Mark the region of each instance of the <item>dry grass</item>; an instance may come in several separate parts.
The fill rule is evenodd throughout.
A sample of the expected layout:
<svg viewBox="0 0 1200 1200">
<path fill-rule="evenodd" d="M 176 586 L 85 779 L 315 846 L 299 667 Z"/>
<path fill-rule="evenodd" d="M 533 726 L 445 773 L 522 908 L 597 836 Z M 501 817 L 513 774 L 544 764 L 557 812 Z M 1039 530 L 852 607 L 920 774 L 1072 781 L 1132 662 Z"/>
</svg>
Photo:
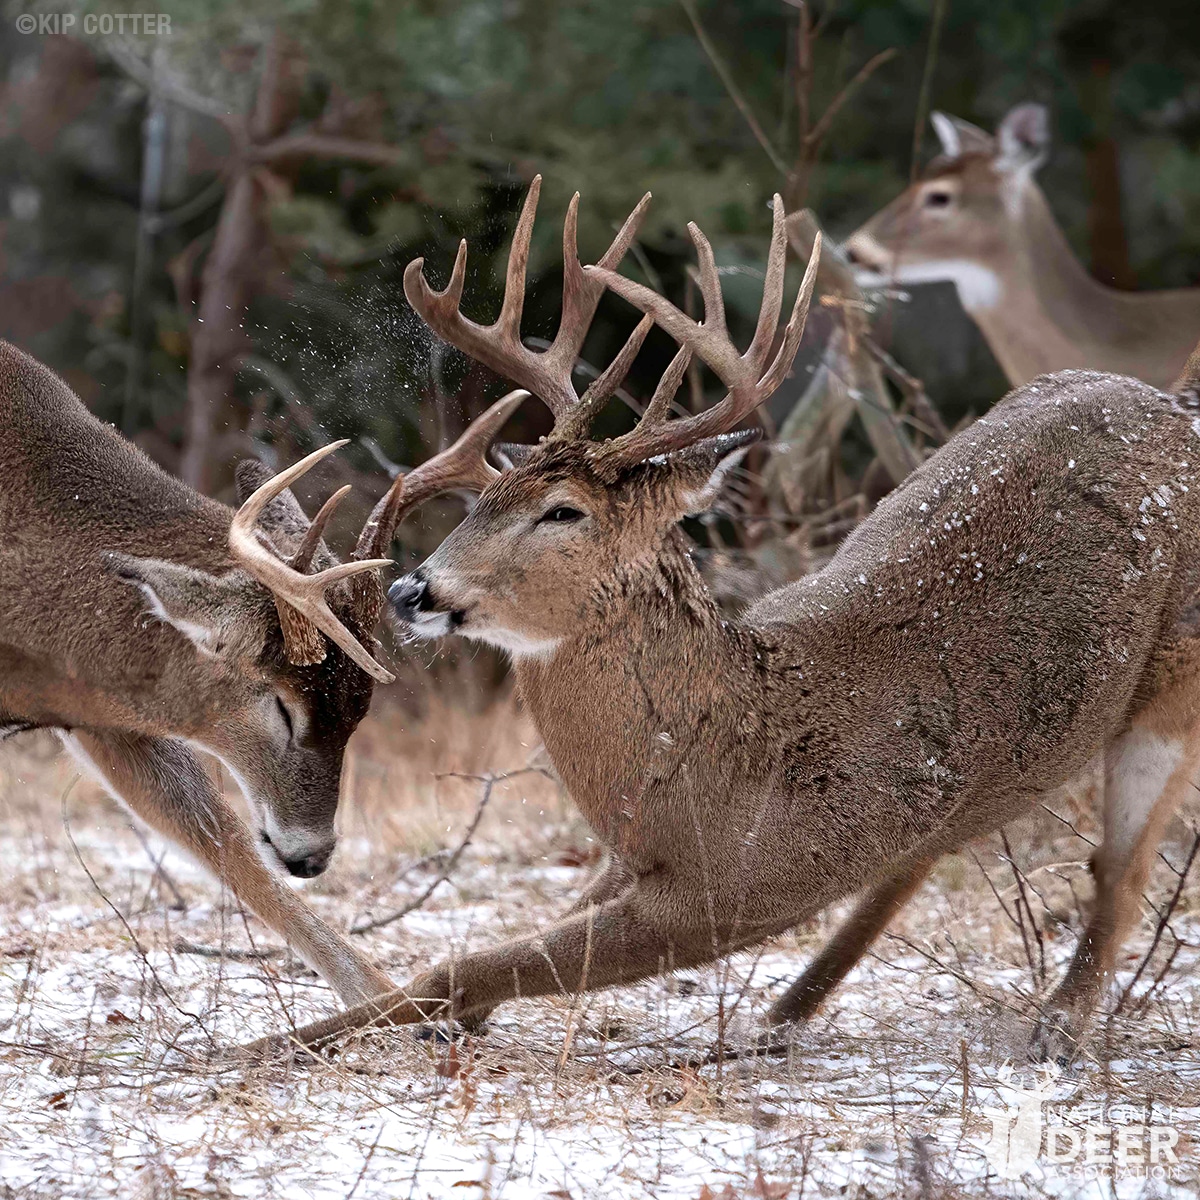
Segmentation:
<svg viewBox="0 0 1200 1200">
<path fill-rule="evenodd" d="M 260 925 L 225 902 L 218 887 L 174 852 L 164 864 L 187 906 L 182 912 L 123 817 L 40 738 L 25 738 L 0 750 L 0 851 L 6 876 L 0 957 L 0 1196 L 199 1197 L 662 1196 L 776 1199 L 803 1196 L 1195 1195 L 1200 1181 L 1200 868 L 1185 886 L 1154 957 L 1121 1015 L 1107 1022 L 1086 1059 L 1050 1081 L 1054 1111 L 1066 1125 L 1093 1119 L 1104 1104 L 1126 1105 L 1181 1133 L 1169 1179 L 1090 1177 L 1080 1165 L 1039 1162 L 1019 1180 L 999 1179 L 983 1154 L 991 1108 L 1002 1109 L 1036 1077 L 1021 1065 L 1044 952 L 1048 980 L 1062 970 L 1089 893 L 1086 837 L 1095 836 L 1087 806 L 1064 797 L 1059 808 L 1079 833 L 1043 813 L 1008 831 L 1015 873 L 999 838 L 946 862 L 819 1017 L 776 1057 L 719 1057 L 751 1046 L 763 1011 L 836 924 L 834 912 L 757 952 L 688 976 L 594 996 L 508 1004 L 485 1036 L 453 1043 L 404 1031 L 352 1043 L 335 1057 L 286 1071 L 194 1072 L 179 1046 L 245 1039 L 331 1010 L 329 989 L 290 959 Z M 522 769 L 538 751 L 535 731 L 507 698 L 478 713 L 431 698 L 418 716 L 382 709 L 355 740 L 343 847 L 334 869 L 306 892 L 322 916 L 338 927 L 400 907 L 428 888 L 475 814 L 479 785 L 456 775 Z M 591 849 L 587 831 L 549 780 L 526 772 L 501 785 L 454 873 L 419 910 L 361 940 L 401 980 L 433 959 L 539 925 L 571 900 Z M 1182 820 L 1166 843 L 1151 895 L 1158 904 L 1171 895 L 1191 838 Z M 1123 965 L 1123 985 L 1131 979 L 1159 921 L 1150 907 Z M 225 949 L 224 958 L 180 952 L 182 944 Z"/>
</svg>

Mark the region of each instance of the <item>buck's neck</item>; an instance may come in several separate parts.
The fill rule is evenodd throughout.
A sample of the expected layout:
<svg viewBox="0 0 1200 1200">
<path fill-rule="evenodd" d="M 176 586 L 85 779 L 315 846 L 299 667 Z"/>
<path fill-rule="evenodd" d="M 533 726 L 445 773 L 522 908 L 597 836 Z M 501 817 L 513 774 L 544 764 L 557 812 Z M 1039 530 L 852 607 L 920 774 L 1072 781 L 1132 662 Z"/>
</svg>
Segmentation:
<svg viewBox="0 0 1200 1200">
<path fill-rule="evenodd" d="M 649 786 L 682 757 L 695 761 L 720 753 L 720 737 L 735 734 L 740 724 L 733 714 L 746 710 L 746 693 L 754 687 L 753 673 L 742 669 L 753 654 L 740 627 L 726 623 L 688 557 L 681 535 L 671 534 L 664 554 L 630 568 L 596 600 L 594 613 L 578 634 L 560 644 L 549 658 L 520 660 L 516 668 L 518 683 L 556 767 L 582 811 L 602 833 L 614 803 L 623 797 L 635 805 Z"/>
<path fill-rule="evenodd" d="M 1200 331 L 1200 289 L 1139 293 L 1120 292 L 1097 283 L 1074 256 L 1039 187 L 1030 179 L 1010 202 L 1014 206 L 1007 248 L 1000 263 L 992 265 L 1000 285 L 996 296 L 968 308 L 1014 386 L 1041 374 L 1071 367 L 1097 369 L 1136 377 L 1165 388 L 1178 374 Z"/>
</svg>

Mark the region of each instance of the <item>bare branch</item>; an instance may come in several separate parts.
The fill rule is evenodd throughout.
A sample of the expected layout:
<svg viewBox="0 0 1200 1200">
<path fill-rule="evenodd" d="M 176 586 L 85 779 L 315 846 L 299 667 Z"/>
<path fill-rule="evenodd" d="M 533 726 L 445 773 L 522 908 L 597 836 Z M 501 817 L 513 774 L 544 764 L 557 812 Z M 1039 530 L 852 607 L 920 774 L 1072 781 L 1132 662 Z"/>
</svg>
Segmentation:
<svg viewBox="0 0 1200 1200">
<path fill-rule="evenodd" d="M 142 60 L 131 46 L 117 39 L 104 40 L 104 46 L 114 63 L 132 79 L 149 92 L 156 92 L 171 102 L 192 112 L 218 120 L 225 124 L 240 121 L 241 116 L 217 100 L 197 93 L 176 76 L 161 71 L 156 73 Z"/>
<path fill-rule="evenodd" d="M 256 162 L 274 164 L 286 160 L 307 157 L 362 162 L 382 166 L 393 165 L 401 161 L 403 154 L 402 148 L 384 143 L 323 134 L 307 131 L 283 135 L 263 145 L 255 147 L 249 152 L 249 157 Z"/>
<path fill-rule="evenodd" d="M 483 785 L 476 809 L 466 831 L 439 874 L 424 890 L 419 896 L 398 910 L 373 920 L 361 922 L 349 928 L 350 934 L 363 934 L 389 925 L 422 907 L 438 887 L 448 879 L 455 869 L 459 860 L 475 834 L 493 793 L 495 784 L 528 773 L 546 774 L 538 768 L 526 768 L 500 775 L 473 775 L 449 773 L 454 777 L 478 780 Z"/>
<path fill-rule="evenodd" d="M 691 23 L 698 39 L 732 100 L 745 120 L 752 133 L 777 170 L 785 176 L 788 171 L 787 165 L 762 128 L 746 99 L 741 92 L 728 67 L 700 21 L 694 5 L 694 0 L 679 0 Z"/>
</svg>

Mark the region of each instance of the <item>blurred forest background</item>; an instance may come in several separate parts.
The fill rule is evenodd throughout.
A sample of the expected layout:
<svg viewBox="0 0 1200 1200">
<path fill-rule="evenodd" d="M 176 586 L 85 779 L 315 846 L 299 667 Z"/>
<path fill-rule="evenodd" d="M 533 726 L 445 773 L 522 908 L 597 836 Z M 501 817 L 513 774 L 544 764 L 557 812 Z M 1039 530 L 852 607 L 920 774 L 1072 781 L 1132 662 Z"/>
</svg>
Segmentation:
<svg viewBox="0 0 1200 1200">
<path fill-rule="evenodd" d="M 936 150 L 927 114 L 938 108 L 991 129 L 1014 103 L 1043 101 L 1052 113 L 1055 146 L 1039 178 L 1076 252 L 1098 278 L 1129 289 L 1200 284 L 1200 4 L 1179 0 L 1132 5 L 1111 0 L 815 0 L 500 0 L 181 0 L 156 6 L 172 18 L 169 37 L 23 36 L 17 15 L 66 10 L 29 1 L 6 5 L 0 36 L 0 332 L 60 371 L 90 406 L 171 469 L 212 494 L 229 495 L 232 462 L 248 453 L 283 462 L 335 436 L 355 439 L 333 469 L 355 482 L 363 506 L 383 491 L 387 463 L 413 464 L 446 440 L 503 385 L 430 339 L 402 297 L 402 268 L 421 254 L 434 281 L 445 280 L 460 236 L 472 243 L 465 309 L 480 320 L 495 316 L 514 214 L 533 174 L 545 175 L 523 332 L 552 337 L 558 317 L 561 217 L 572 191 L 582 191 L 580 255 L 594 258 L 644 189 L 656 196 L 636 252 L 623 269 L 689 304 L 687 220 L 697 220 L 714 242 L 734 317 L 750 328 L 757 305 L 773 190 L 783 190 L 790 210 L 811 205 L 828 233 L 840 238 L 900 192 Z M 986 409 L 1008 386 L 950 284 L 927 284 L 890 309 L 877 334 L 885 349 L 919 379 L 947 426 Z M 843 484 L 797 505 L 830 509 L 860 487 L 873 459 L 869 437 L 852 421 L 834 451 Z M 815 312 L 799 369 L 771 405 L 776 424 L 803 393 L 833 317 Z M 603 366 L 633 323 L 632 310 L 608 297 L 584 353 Z M 674 347 L 655 332 L 630 386 L 645 397 Z M 128 11 L 129 4 L 82 5 L 74 13 Z M 425 536 L 461 510 L 452 500 Z M 528 435 L 539 433 L 537 406 L 527 406 Z"/>
</svg>

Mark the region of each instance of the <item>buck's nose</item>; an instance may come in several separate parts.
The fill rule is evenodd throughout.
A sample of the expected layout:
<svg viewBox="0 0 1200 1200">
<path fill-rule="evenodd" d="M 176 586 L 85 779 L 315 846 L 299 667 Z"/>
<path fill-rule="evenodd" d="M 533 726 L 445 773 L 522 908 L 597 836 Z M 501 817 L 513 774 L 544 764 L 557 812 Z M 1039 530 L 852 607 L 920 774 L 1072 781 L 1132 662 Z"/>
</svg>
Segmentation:
<svg viewBox="0 0 1200 1200">
<path fill-rule="evenodd" d="M 388 591 L 388 598 L 400 617 L 419 612 L 428 611 L 431 607 L 427 581 L 417 571 L 402 577 L 393 583 Z"/>
<path fill-rule="evenodd" d="M 284 865 L 292 876 L 300 878 L 312 878 L 324 872 L 329 864 L 334 848 L 331 846 L 320 851 L 298 858 L 284 860 Z"/>
</svg>

